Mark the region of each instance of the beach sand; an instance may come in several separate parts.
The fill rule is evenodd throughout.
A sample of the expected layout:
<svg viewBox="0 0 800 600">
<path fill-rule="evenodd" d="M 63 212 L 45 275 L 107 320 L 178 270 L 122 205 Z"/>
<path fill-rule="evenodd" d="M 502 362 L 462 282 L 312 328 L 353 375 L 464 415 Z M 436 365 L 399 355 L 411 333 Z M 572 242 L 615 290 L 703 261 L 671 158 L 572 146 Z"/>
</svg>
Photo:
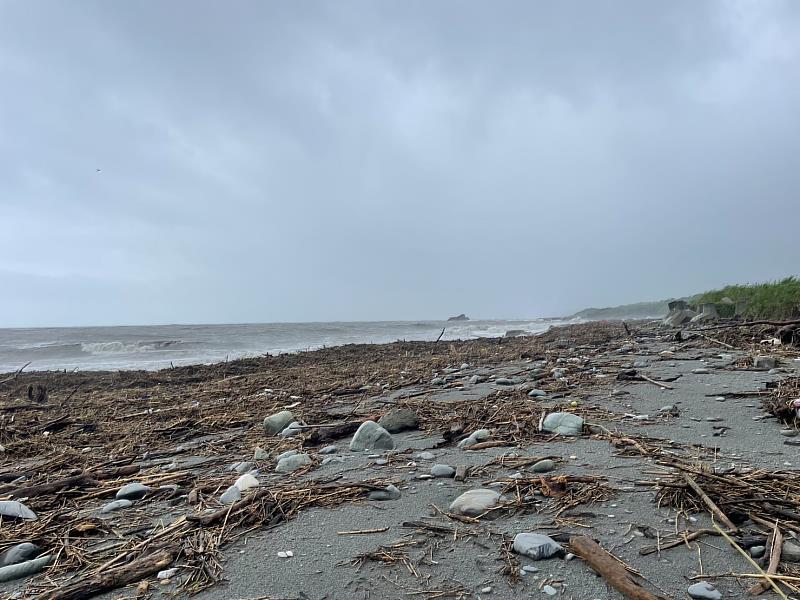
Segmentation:
<svg viewBox="0 0 800 600">
<path fill-rule="evenodd" d="M 0 385 L 4 416 L 2 473 L 31 472 L 29 481 L 1 485 L 2 499 L 20 486 L 54 481 L 86 469 L 94 474 L 133 465 L 139 471 L 25 499 L 40 520 L 0 527 L 1 546 L 30 539 L 60 554 L 56 566 L 43 577 L 2 584 L 4 597 L 48 591 L 78 569 L 73 583 L 116 556 L 121 564 L 161 547 L 176 552 L 178 571 L 169 583 L 159 583 L 153 574 L 104 595 L 110 598 L 187 594 L 220 579 L 195 597 L 204 600 L 239 598 L 548 598 L 543 586 L 551 585 L 558 597 L 580 600 L 623 598 L 579 558 L 535 561 L 503 551 L 518 532 L 590 536 L 641 574 L 644 588 L 670 598 L 686 598 L 690 578 L 700 574 L 751 573 L 755 569 L 719 536 L 706 536 L 690 544 L 642 556 L 639 551 L 680 531 L 712 527 L 705 509 L 682 514 L 656 503 L 655 481 L 675 475 L 663 462 L 677 456 L 687 465 L 795 471 L 798 446 L 788 445 L 775 418 L 753 420 L 764 415 L 757 396 L 736 397 L 735 393 L 763 390 L 765 384 L 797 375 L 797 352 L 779 351 L 783 373 L 746 368 L 758 348 L 744 343 L 732 350 L 704 339 L 675 343 L 669 331 L 638 322 L 630 338 L 618 322 L 557 328 L 534 338 L 342 347 L 295 355 L 149 373 L 24 374 Z M 522 458 L 554 456 L 556 469 L 544 477 L 585 476 L 604 478 L 596 484 L 571 484 L 567 496 L 537 496 L 473 523 L 442 514 L 462 491 L 496 485 L 513 500 L 514 477 L 535 480 L 531 465 L 515 466 Z M 393 434 L 394 451 L 349 452 L 350 435 L 313 443 L 324 426 L 287 439 L 265 435 L 262 418 L 286 408 L 310 427 L 376 419 L 397 405 L 416 411 L 421 428 Z M 187 515 L 206 515 L 223 508 L 217 498 L 239 475 L 225 469 L 241 460 L 253 462 L 261 488 L 271 494 L 290 492 L 286 518 L 264 524 L 264 500 L 226 515 L 225 522 L 204 528 L 181 521 Z M 561 409 L 584 416 L 584 432 L 578 437 L 559 437 L 537 431 L 540 416 Z M 178 486 L 151 494 L 118 512 L 98 513 L 124 482 Z M 314 465 L 296 474 L 274 473 L 275 456 L 289 448 L 309 453 Z M 363 482 L 394 483 L 402 493 L 398 500 L 374 501 L 346 486 Z M 506 445 L 471 451 L 457 448 L 454 441 L 483 426 L 492 430 L 490 439 Z M 709 578 L 725 599 L 744 597 L 753 579 Z M 466 480 L 423 478 L 435 463 L 468 468 Z M 49 400 L 37 407 L 26 397 L 27 385 L 46 385 Z M 647 381 L 617 381 L 618 374 L 636 363 L 639 372 L 669 388 Z M 622 452 L 625 438 L 639 441 L 649 452 Z M 336 444 L 335 460 L 323 465 L 320 447 Z M 329 499 L 309 501 L 321 486 L 330 487 Z M 680 416 L 659 415 L 659 408 L 675 404 Z M 79 523 L 95 524 L 86 537 L 74 533 Z M 741 527 L 751 534 L 767 529 L 749 522 Z M 565 368 L 566 380 L 553 379 L 553 368 Z M 531 388 L 548 392 L 545 398 L 529 398 Z M 180 535 L 156 535 L 172 524 Z M 269 457 L 254 461 L 256 445 Z M 434 454 L 433 460 L 417 457 L 424 450 Z M 420 528 L 419 521 L 444 529 Z M 520 575 L 525 564 L 537 570 Z"/>
</svg>

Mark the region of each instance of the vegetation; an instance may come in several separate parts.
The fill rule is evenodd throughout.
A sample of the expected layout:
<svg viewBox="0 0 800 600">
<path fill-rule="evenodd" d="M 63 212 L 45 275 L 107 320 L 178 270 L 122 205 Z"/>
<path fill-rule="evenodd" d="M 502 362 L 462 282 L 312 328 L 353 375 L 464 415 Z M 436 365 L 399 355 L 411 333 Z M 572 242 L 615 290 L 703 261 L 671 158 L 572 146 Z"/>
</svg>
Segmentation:
<svg viewBox="0 0 800 600">
<path fill-rule="evenodd" d="M 668 314 L 668 301 L 658 301 L 654 302 L 643 302 L 604 308 L 587 308 L 576 313 L 572 316 L 589 320 L 609 320 L 632 319 L 641 319 L 662 317 Z"/>
<path fill-rule="evenodd" d="M 754 319 L 763 319 L 780 320 L 800 317 L 800 279 L 796 277 L 788 277 L 779 281 L 748 285 L 730 285 L 718 290 L 709 291 L 696 296 L 690 300 L 692 304 L 714 303 L 720 315 L 724 317 L 733 315 L 736 303 L 746 301 L 747 305 L 742 316 Z"/>
</svg>

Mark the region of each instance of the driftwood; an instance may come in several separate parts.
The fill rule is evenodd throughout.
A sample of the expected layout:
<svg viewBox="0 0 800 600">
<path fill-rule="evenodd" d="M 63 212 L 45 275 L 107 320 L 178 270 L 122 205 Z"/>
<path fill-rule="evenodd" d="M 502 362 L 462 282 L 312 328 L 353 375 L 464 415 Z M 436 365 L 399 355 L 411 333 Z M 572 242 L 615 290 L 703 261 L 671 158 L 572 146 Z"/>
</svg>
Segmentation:
<svg viewBox="0 0 800 600">
<path fill-rule="evenodd" d="M 769 562 L 766 574 L 773 575 L 777 574 L 777 570 L 780 562 L 783 541 L 783 537 L 776 523 L 767 545 L 769 553 Z M 759 595 L 768 590 L 772 586 L 768 580 L 757 583 L 747 591 L 749 595 Z"/>
<path fill-rule="evenodd" d="M 139 558 L 127 564 L 55 589 L 36 596 L 34 600 L 82 600 L 138 581 L 158 572 L 168 566 L 173 561 L 176 551 L 172 549 L 164 549 L 147 556 Z"/>
<path fill-rule="evenodd" d="M 725 525 L 730 531 L 735 532 L 739 529 L 709 497 L 691 476 L 684 472 L 684 478 L 686 482 L 699 497 L 715 517 Z"/>
<path fill-rule="evenodd" d="M 666 600 L 661 596 L 654 595 L 632 579 L 628 571 L 619 561 L 590 538 L 583 536 L 570 537 L 570 547 L 574 553 L 588 563 L 590 567 L 600 575 L 612 587 L 631 600 Z"/>
</svg>

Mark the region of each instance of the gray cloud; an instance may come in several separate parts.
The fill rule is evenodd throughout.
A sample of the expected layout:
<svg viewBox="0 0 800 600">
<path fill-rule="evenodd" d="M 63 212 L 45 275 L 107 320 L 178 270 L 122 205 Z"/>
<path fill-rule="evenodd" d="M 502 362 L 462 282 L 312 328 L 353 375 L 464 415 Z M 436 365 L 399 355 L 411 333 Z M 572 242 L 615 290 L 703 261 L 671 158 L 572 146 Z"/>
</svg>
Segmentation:
<svg viewBox="0 0 800 600">
<path fill-rule="evenodd" d="M 0 2 L 0 276 L 7 286 L 0 298 L 0 325 L 432 318 L 463 311 L 486 318 L 560 314 L 583 307 L 679 295 L 730 282 L 771 279 L 798 271 L 794 236 L 798 219 L 800 127 L 800 9 L 795 2 L 562 2 L 558 3 L 368 2 L 61 2 L 44 0 L 34 3 Z"/>
</svg>

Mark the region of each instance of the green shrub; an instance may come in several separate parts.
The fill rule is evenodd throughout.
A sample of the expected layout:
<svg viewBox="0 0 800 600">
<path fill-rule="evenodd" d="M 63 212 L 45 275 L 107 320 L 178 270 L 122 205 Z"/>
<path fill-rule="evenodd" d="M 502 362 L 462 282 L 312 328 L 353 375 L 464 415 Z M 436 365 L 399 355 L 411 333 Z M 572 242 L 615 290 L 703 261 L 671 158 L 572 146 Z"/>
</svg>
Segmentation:
<svg viewBox="0 0 800 600">
<path fill-rule="evenodd" d="M 709 291 L 694 297 L 691 303 L 699 305 L 705 303 L 715 303 L 720 316 L 726 316 L 733 311 L 733 306 L 721 302 L 723 298 L 729 298 L 735 303 L 742 300 L 747 300 L 747 307 L 743 316 L 754 319 L 770 319 L 777 320 L 788 319 L 800 316 L 800 279 L 793 276 L 779 281 L 748 285 L 730 285 L 718 290 Z"/>
</svg>

